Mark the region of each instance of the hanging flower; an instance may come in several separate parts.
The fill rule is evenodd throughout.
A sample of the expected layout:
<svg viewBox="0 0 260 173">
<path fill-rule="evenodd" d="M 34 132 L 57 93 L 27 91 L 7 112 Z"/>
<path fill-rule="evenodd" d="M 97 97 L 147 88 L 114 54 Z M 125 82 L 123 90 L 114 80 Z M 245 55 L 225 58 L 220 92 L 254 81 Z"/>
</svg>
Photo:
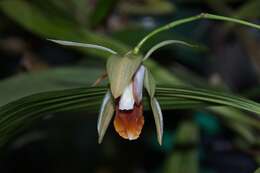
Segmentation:
<svg viewBox="0 0 260 173">
<path fill-rule="evenodd" d="M 73 46 L 97 49 L 115 55 L 108 59 L 107 67 L 107 71 L 110 87 L 105 96 L 100 111 L 97 126 L 99 137 L 99 143 L 101 143 L 108 126 L 115 112 L 114 126 L 119 135 L 126 139 L 133 140 L 138 138 L 141 132 L 144 123 L 142 98 L 143 84 L 148 93 L 150 103 L 154 116 L 157 132 L 157 136 L 159 144 L 162 144 L 163 126 L 163 120 L 160 105 L 155 97 L 155 83 L 151 74 L 142 64 L 142 62 L 149 58 L 152 53 L 162 47 L 171 44 L 179 44 L 192 47 L 197 47 L 182 41 L 176 40 L 167 40 L 157 44 L 149 50 L 144 57 L 138 56 L 140 48 L 152 37 L 160 33 L 161 32 L 192 21 L 203 19 L 219 20 L 233 22 L 260 29 L 259 25 L 254 24 L 244 21 L 223 16 L 214 15 L 206 13 L 201 13 L 201 14 L 172 22 L 153 31 L 143 38 L 136 46 L 133 51 L 120 58 L 117 52 L 109 48 L 103 46 L 91 44 L 87 44 L 68 41 L 56 40 L 48 39 L 50 41 L 67 46 Z"/>
<path fill-rule="evenodd" d="M 155 119 L 156 123 L 158 140 L 161 145 L 162 141 L 163 127 L 163 122 L 161 110 L 158 102 L 154 96 L 155 90 L 155 83 L 151 74 L 142 63 L 142 57 L 135 55 L 130 52 L 123 57 L 114 56 L 110 57 L 107 63 L 107 72 L 110 84 L 110 87 L 105 96 L 102 104 L 99 116 L 98 124 L 99 142 L 102 142 L 105 132 L 114 114 L 115 116 L 113 124 L 116 131 L 119 135 L 125 139 L 131 140 L 135 140 L 140 136 L 144 123 L 143 108 L 143 104 L 142 100 L 143 96 L 143 88 L 145 87 L 147 91 L 150 98 L 151 107 L 154 114 Z"/>
<path fill-rule="evenodd" d="M 122 137 L 129 140 L 135 140 L 140 136 L 144 123 L 143 108 L 143 104 L 142 100 L 143 96 L 143 88 L 144 86 L 148 94 L 150 105 L 151 106 L 155 121 L 157 133 L 157 138 L 160 145 L 162 144 L 163 128 L 163 118 L 160 106 L 155 96 L 156 85 L 153 77 L 149 70 L 142 64 L 153 52 L 164 46 L 171 44 L 180 44 L 193 47 L 193 46 L 185 42 L 177 40 L 168 40 L 158 43 L 149 50 L 144 57 L 138 55 L 139 46 L 132 52 L 127 53 L 122 57 L 119 56 L 117 52 L 111 49 L 98 45 L 79 43 L 69 41 L 55 40 L 50 40 L 50 41 L 67 46 L 75 46 L 98 49 L 114 55 L 108 59 L 106 73 L 109 80 L 109 88 L 103 100 L 98 119 L 97 128 L 99 136 L 99 143 L 101 143 L 108 127 L 115 113 L 114 124 L 116 132 Z"/>
</svg>

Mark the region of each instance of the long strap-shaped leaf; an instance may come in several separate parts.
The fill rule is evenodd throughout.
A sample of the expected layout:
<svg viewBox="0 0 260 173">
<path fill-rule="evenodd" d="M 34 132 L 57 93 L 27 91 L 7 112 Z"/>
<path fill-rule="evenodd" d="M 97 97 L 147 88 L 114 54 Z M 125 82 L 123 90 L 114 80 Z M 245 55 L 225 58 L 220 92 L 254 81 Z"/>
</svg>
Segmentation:
<svg viewBox="0 0 260 173">
<path fill-rule="evenodd" d="M 45 113 L 65 111 L 72 111 L 85 109 L 86 110 L 92 110 L 97 111 L 102 99 L 106 92 L 107 88 L 103 87 L 93 87 L 91 88 L 67 89 L 67 90 L 47 92 L 31 95 L 10 103 L 4 106 L 0 107 L 0 145 L 7 141 L 14 133 L 28 126 L 28 124 L 40 119 Z M 256 113 L 260 115 L 260 104 L 241 97 L 214 91 L 202 89 L 178 87 L 164 88 L 166 87 L 159 87 L 156 92 L 156 96 L 163 110 L 166 109 L 175 109 L 192 108 L 221 105 L 224 106 L 228 106 Z M 260 122 L 253 119 L 252 121 L 249 117 L 248 123 L 253 121 L 254 127 L 260 127 Z"/>
</svg>

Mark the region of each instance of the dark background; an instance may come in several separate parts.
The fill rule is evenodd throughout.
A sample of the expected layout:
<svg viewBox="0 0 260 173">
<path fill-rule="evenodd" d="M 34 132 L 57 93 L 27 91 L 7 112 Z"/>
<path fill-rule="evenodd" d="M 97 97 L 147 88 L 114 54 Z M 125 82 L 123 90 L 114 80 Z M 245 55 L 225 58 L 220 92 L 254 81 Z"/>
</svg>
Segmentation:
<svg viewBox="0 0 260 173">
<path fill-rule="evenodd" d="M 90 86 L 105 68 L 105 64 L 108 54 L 86 49 L 77 49 L 60 46 L 45 39 L 49 38 L 99 44 L 119 51 L 125 51 L 135 46 L 141 38 L 155 28 L 175 20 L 205 12 L 235 17 L 260 24 L 260 0 L 132 0 L 126 1 L 120 0 L 0 0 L 0 106 L 23 96 L 38 92 L 77 87 Z M 258 166 L 260 162 L 259 146 L 260 142 L 252 144 L 244 144 L 244 139 L 227 126 L 227 122 L 204 110 L 186 110 L 170 111 L 164 111 L 165 130 L 163 145 L 159 146 L 156 140 L 156 132 L 153 117 L 149 111 L 145 111 L 145 124 L 142 134 L 138 140 L 130 142 L 120 138 L 110 126 L 101 145 L 97 144 L 97 134 L 96 130 L 97 112 L 88 111 L 82 112 L 49 114 L 41 121 L 13 137 L 0 151 L 0 173 L 32 172 L 47 173 L 85 172 L 106 173 L 116 172 L 143 173 L 147 172 L 184 173 L 252 173 Z M 257 101 L 259 97 L 260 34 L 258 30 L 223 22 L 203 20 L 188 24 L 160 34 L 147 43 L 142 51 L 145 53 L 152 45 L 166 39 L 178 39 L 199 45 L 200 49 L 192 49 L 181 46 L 168 46 L 154 53 L 152 59 L 157 66 L 150 70 L 155 73 L 159 69 L 167 70 L 167 74 L 172 74 L 179 80 L 200 87 L 210 87 L 220 88 L 241 95 L 245 95 Z M 159 84 L 169 84 L 170 79 L 166 76 L 163 77 L 156 73 L 155 77 Z M 185 140 L 180 136 L 186 136 Z"/>
</svg>

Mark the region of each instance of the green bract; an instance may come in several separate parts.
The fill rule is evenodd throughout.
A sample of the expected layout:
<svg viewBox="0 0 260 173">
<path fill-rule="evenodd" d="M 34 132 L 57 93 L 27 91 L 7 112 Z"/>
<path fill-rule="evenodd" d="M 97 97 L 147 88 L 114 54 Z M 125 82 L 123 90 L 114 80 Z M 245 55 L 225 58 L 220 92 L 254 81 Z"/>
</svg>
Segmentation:
<svg viewBox="0 0 260 173">
<path fill-rule="evenodd" d="M 135 55 L 130 52 L 122 57 L 115 55 L 109 58 L 107 62 L 107 72 L 109 80 L 111 91 L 114 98 L 118 98 L 122 94 L 124 89 L 129 85 L 135 72 L 136 72 L 142 61 L 142 57 L 137 55 Z"/>
</svg>

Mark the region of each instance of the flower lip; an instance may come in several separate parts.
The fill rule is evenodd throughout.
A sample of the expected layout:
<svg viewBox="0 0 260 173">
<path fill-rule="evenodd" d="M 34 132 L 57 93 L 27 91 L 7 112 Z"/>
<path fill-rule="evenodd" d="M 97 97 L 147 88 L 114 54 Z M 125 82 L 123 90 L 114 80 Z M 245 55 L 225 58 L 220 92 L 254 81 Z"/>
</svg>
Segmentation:
<svg viewBox="0 0 260 173">
<path fill-rule="evenodd" d="M 131 140 L 135 140 L 136 139 L 140 136 L 144 123 L 143 110 L 143 106 L 142 104 L 138 105 L 135 104 L 133 110 L 123 111 L 118 109 L 118 106 L 116 106 L 116 113 L 114 121 L 114 125 L 115 129 L 120 136 L 125 139 Z"/>
</svg>

